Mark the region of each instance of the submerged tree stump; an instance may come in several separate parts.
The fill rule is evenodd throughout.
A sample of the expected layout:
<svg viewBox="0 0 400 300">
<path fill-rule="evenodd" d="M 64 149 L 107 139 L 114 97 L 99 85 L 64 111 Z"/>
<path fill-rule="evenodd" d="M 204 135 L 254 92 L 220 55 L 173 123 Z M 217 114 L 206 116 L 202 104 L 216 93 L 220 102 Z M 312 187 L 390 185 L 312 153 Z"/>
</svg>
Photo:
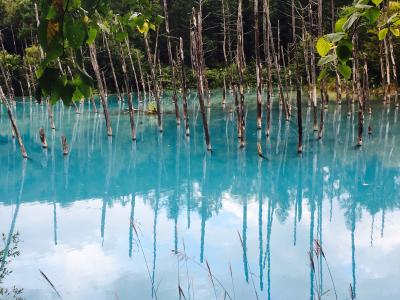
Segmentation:
<svg viewBox="0 0 400 300">
<path fill-rule="evenodd" d="M 47 149 L 48 147 L 47 141 L 46 140 L 45 133 L 43 128 L 40 128 L 39 132 L 40 136 L 40 138 L 42 146 L 43 149 Z"/>
<path fill-rule="evenodd" d="M 66 156 L 69 154 L 69 150 L 66 137 L 64 136 L 62 136 L 61 139 L 63 151 L 63 155 Z"/>
</svg>

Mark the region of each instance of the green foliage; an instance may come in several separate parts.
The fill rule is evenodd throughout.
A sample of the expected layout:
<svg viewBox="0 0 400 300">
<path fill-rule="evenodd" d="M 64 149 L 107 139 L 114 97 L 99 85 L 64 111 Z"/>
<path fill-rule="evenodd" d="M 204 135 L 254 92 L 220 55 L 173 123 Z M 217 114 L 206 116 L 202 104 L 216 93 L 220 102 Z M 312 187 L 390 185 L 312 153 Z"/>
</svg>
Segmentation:
<svg viewBox="0 0 400 300">
<path fill-rule="evenodd" d="M 35 66 L 39 65 L 41 60 L 40 55 L 40 50 L 39 46 L 35 45 L 32 46 L 25 49 L 25 54 L 23 58 L 23 59 L 27 64 Z"/>
<path fill-rule="evenodd" d="M 128 30 L 137 31 L 145 36 L 158 25 L 162 22 L 162 18 L 153 13 L 152 1 L 144 0 L 125 1 L 136 12 L 129 12 L 121 17 L 113 13 L 110 8 L 111 0 L 68 0 L 40 0 L 40 11 L 39 42 L 45 53 L 45 57 L 36 73 L 38 78 L 39 85 L 37 95 L 39 101 L 42 96 L 49 97 L 53 104 L 61 99 L 68 106 L 73 101 L 79 100 L 84 97 L 90 97 L 93 88 L 94 82 L 90 75 L 84 71 L 81 55 L 81 48 L 85 45 L 94 43 L 99 31 L 111 32 L 115 33 L 116 40 L 122 42 L 128 35 Z M 60 57 L 69 66 L 73 73 L 72 78 L 65 76 L 58 69 L 57 64 Z"/>
<path fill-rule="evenodd" d="M 352 6 L 347 6 L 342 9 L 341 16 L 336 23 L 335 28 L 336 33 L 332 33 L 319 38 L 316 45 L 317 50 L 321 58 L 318 64 L 321 66 L 331 64 L 338 59 L 337 70 L 347 81 L 351 76 L 352 70 L 346 63 L 351 59 L 353 48 L 351 39 L 354 34 L 360 32 L 365 28 L 369 32 L 377 32 L 378 40 L 384 40 L 389 33 L 396 37 L 400 36 L 400 16 L 398 16 L 397 10 L 400 10 L 400 6 L 398 2 L 389 1 L 389 10 L 384 9 L 382 0 L 359 0 L 354 2 Z"/>
<path fill-rule="evenodd" d="M 0 270 L 0 298 L 3 299 L 5 298 L 10 299 L 23 300 L 22 295 L 23 289 L 18 288 L 14 286 L 10 289 L 3 286 L 4 281 L 6 277 L 10 275 L 12 272 L 9 268 L 10 262 L 11 264 L 12 259 L 17 257 L 21 254 L 18 249 L 18 245 L 20 241 L 19 234 L 15 233 L 11 238 L 9 247 L 5 247 L 4 249 L 0 250 L 0 266 L 2 267 Z M 3 232 L 2 237 L 2 241 L 5 246 L 7 243 L 7 239 L 5 234 Z"/>
<path fill-rule="evenodd" d="M 8 69 L 13 70 L 17 69 L 19 67 L 21 63 L 21 59 L 19 55 L 9 53 L 6 51 L 0 50 L 0 63 L 7 67 Z"/>
</svg>

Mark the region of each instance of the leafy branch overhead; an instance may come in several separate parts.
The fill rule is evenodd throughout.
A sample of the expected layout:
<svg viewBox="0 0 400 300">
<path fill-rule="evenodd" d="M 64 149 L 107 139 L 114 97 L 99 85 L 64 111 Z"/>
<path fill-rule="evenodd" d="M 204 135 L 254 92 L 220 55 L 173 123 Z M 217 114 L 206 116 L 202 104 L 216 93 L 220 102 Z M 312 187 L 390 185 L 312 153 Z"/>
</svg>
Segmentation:
<svg viewBox="0 0 400 300">
<path fill-rule="evenodd" d="M 123 41 L 130 33 L 134 31 L 146 36 L 150 30 L 154 30 L 163 21 L 162 17 L 153 15 L 151 7 L 147 0 L 126 0 L 127 4 L 132 11 L 122 16 L 114 14 L 110 8 L 111 0 L 40 0 L 40 9 L 39 41 L 45 55 L 36 73 L 38 84 L 36 95 L 39 100 L 43 97 L 48 97 L 53 105 L 61 99 L 68 106 L 74 101 L 90 97 L 93 92 L 94 80 L 84 69 L 81 48 L 94 43 L 99 32 L 103 31 L 114 33 L 117 40 Z M 64 75 L 59 65 L 60 58 L 70 67 L 72 76 Z M 116 22 L 108 22 L 108 20 L 116 20 Z"/>
<path fill-rule="evenodd" d="M 352 57 L 353 46 L 352 41 L 352 37 L 362 28 L 366 28 L 369 32 L 373 32 L 377 34 L 379 40 L 383 40 L 389 32 L 396 37 L 400 37 L 400 3 L 392 1 L 386 6 L 384 6 L 383 0 L 359 0 L 354 2 L 352 6 L 346 7 L 342 9 L 341 16 L 335 24 L 335 32 L 323 36 L 319 38 L 316 44 L 316 49 L 321 58 L 318 63 L 319 66 L 325 66 L 334 65 L 337 61 L 337 71 L 348 81 L 352 74 L 352 69 L 349 64 Z"/>
</svg>

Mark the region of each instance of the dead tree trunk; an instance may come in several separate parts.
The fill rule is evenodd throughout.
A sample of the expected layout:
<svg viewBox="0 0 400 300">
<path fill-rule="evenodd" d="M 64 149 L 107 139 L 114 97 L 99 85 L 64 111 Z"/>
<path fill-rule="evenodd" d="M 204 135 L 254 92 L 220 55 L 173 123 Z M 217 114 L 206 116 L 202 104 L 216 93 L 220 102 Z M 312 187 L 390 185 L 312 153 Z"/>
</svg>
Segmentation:
<svg viewBox="0 0 400 300">
<path fill-rule="evenodd" d="M 385 69 L 386 75 L 387 93 L 387 103 L 390 104 L 391 98 L 391 78 L 390 65 L 389 52 L 388 41 L 387 43 L 388 37 L 386 36 L 383 42 L 384 44 L 384 49 L 386 65 L 386 71 Z"/>
<path fill-rule="evenodd" d="M 17 139 L 18 143 L 20 147 L 21 155 L 22 153 L 23 158 L 28 158 L 28 156 L 19 130 L 11 108 L 8 100 L 5 95 L 1 86 L 0 87 L 0 98 L 7 110 L 8 115 L 11 123 L 12 129 Z"/>
<path fill-rule="evenodd" d="M 164 13 L 165 19 L 165 23 L 167 39 L 168 57 L 169 59 L 170 69 L 172 77 L 171 79 L 172 81 L 173 94 L 172 99 L 174 104 L 175 110 L 176 121 L 177 125 L 180 125 L 180 119 L 178 102 L 177 91 L 176 80 L 176 76 L 174 67 L 174 63 L 172 53 L 171 41 L 170 37 L 169 18 L 168 11 L 167 0 L 163 0 Z"/>
<path fill-rule="evenodd" d="M 298 153 L 302 153 L 303 149 L 303 136 L 302 113 L 302 105 L 301 92 L 300 73 L 298 53 L 298 46 L 296 32 L 296 25 L 295 6 L 295 2 L 296 1 L 292 0 L 292 34 L 294 49 L 294 53 L 296 72 L 295 80 L 296 84 L 296 95 L 297 113 L 298 135 L 298 145 L 297 149 Z"/>
<path fill-rule="evenodd" d="M 43 128 L 40 128 L 39 133 L 42 146 L 43 149 L 47 149 L 48 147 L 47 141 L 46 140 L 45 133 Z"/>
<path fill-rule="evenodd" d="M 244 56 L 243 51 L 244 47 L 243 34 L 243 27 L 242 4 L 242 0 L 238 0 L 238 4 L 237 27 L 237 42 L 236 61 L 238 77 L 239 89 L 239 94 L 240 96 L 238 113 L 240 132 L 240 146 L 242 149 L 245 145 L 245 116 L 244 93 L 244 81 L 243 74 L 245 66 L 243 58 Z"/>
<path fill-rule="evenodd" d="M 310 29 L 309 27 L 310 35 L 310 41 L 309 45 L 310 49 L 311 73 L 311 81 L 313 112 L 313 127 L 314 131 L 318 131 L 317 104 L 317 94 L 316 79 L 317 81 L 316 75 L 315 54 L 314 46 L 313 21 L 313 9 L 312 5 L 313 1 L 311 0 L 310 0 L 308 10 L 309 14 L 309 23 Z"/>
<path fill-rule="evenodd" d="M 138 78 L 135 66 L 134 65 L 132 54 L 130 46 L 128 37 L 125 38 L 125 42 L 127 49 L 128 55 L 132 71 L 134 76 L 137 93 L 138 99 L 138 107 L 142 101 L 142 94 L 140 90 Z M 133 103 L 133 98 L 132 101 Z"/>
<path fill-rule="evenodd" d="M 336 80 L 335 78 L 335 84 L 337 99 L 337 104 L 341 104 L 342 98 L 342 92 L 341 81 L 338 70 L 337 69 L 337 61 L 336 59 L 334 63 L 335 71 Z M 336 24 L 335 15 L 335 0 L 331 0 L 331 28 L 332 32 L 335 32 L 335 22 Z"/>
<path fill-rule="evenodd" d="M 101 101 L 105 118 L 107 131 L 108 136 L 112 136 L 112 130 L 109 111 L 108 106 L 107 100 L 100 72 L 100 69 L 97 60 L 97 56 L 95 44 L 94 43 L 90 45 L 89 44 L 89 49 L 90 57 L 92 65 L 96 78 L 100 96 Z"/>
<path fill-rule="evenodd" d="M 379 45 L 379 56 L 380 64 L 381 80 L 381 84 L 384 90 L 383 100 L 383 104 L 386 104 L 387 100 L 387 87 L 385 81 L 385 67 L 383 49 L 383 42 L 380 42 Z"/>
<path fill-rule="evenodd" d="M 202 39 L 200 38 L 201 32 L 201 28 L 197 25 L 202 22 L 200 20 L 203 18 L 200 10 L 197 15 L 193 7 L 192 20 L 192 27 L 191 32 L 193 52 L 192 50 L 193 55 L 192 59 L 196 72 L 198 93 L 198 97 L 203 123 L 206 145 L 208 152 L 212 150 L 210 139 L 209 132 L 208 124 L 205 110 L 204 99 L 204 78 L 202 62 L 203 60 L 202 51 L 200 50 L 203 46 L 202 43 Z"/>
<path fill-rule="evenodd" d="M 308 34 L 306 31 L 304 16 L 302 14 L 301 18 L 302 22 L 302 38 L 303 44 L 304 62 L 306 74 L 307 83 L 308 91 L 308 106 L 311 107 L 312 93 L 311 76 L 310 71 L 310 67 L 309 65 L 310 61 L 309 57 Z"/>
<path fill-rule="evenodd" d="M 116 76 L 115 71 L 114 65 L 111 53 L 109 46 L 107 37 L 105 33 L 103 31 L 103 40 L 107 50 L 109 60 L 114 83 L 116 89 L 117 95 L 119 101 L 122 101 L 122 99 L 119 87 L 118 81 Z"/>
<path fill-rule="evenodd" d="M 183 115 L 184 119 L 186 136 L 190 136 L 189 119 L 188 113 L 187 92 L 187 81 L 185 72 L 184 67 L 184 57 L 183 44 L 183 40 L 184 39 L 180 38 L 180 44 L 177 57 L 178 57 L 178 63 L 180 78 L 182 90 L 182 97 L 183 111 Z"/>
<path fill-rule="evenodd" d="M 144 37 L 144 38 L 146 50 L 147 52 L 148 63 L 150 68 L 152 84 L 153 86 L 153 94 L 156 102 L 159 131 L 163 133 L 163 127 L 161 113 L 160 92 L 156 74 L 155 64 L 153 62 L 152 55 L 150 49 L 149 41 L 147 36 Z"/>
<path fill-rule="evenodd" d="M 268 12 L 267 17 L 267 19 L 269 30 L 270 47 L 272 52 L 272 56 L 274 61 L 275 68 L 278 81 L 278 85 L 280 101 L 281 101 L 284 113 L 285 113 L 286 121 L 290 121 L 290 114 L 288 106 L 286 100 L 284 96 L 282 81 L 280 72 L 280 68 L 278 60 L 278 58 L 279 48 L 276 52 L 275 47 L 274 40 L 272 32 L 272 28 L 270 19 L 270 15 Z"/>
<path fill-rule="evenodd" d="M 139 55 L 139 50 L 135 50 L 136 57 L 139 69 L 140 79 L 141 82 L 143 95 L 144 99 L 146 98 L 146 85 L 143 72 L 142 69 L 142 67 Z"/>
<path fill-rule="evenodd" d="M 361 88 L 361 79 L 359 69 L 359 60 L 357 55 L 358 53 L 358 37 L 356 33 L 353 37 L 353 58 L 355 66 L 355 78 L 357 91 L 358 105 L 358 137 L 357 146 L 361 147 L 363 143 L 363 137 L 364 117 L 364 99 L 363 94 Z"/>
<path fill-rule="evenodd" d="M 268 88 L 267 89 L 267 103 L 266 107 L 267 111 L 266 122 L 266 136 L 269 137 L 271 129 L 271 114 L 272 106 L 271 99 L 273 90 L 272 79 L 272 66 L 270 46 L 270 41 L 269 34 L 271 30 L 269 19 L 270 15 L 269 0 L 263 0 L 263 28 L 264 50 L 264 55 L 266 60 L 267 68 L 267 74 L 268 78 L 267 83 Z"/>
<path fill-rule="evenodd" d="M 325 98 L 326 78 L 322 79 L 320 83 L 321 97 L 321 105 L 320 122 L 320 126 L 318 135 L 318 139 L 322 139 L 323 134 L 324 130 L 324 112 L 327 99 L 325 99 Z M 323 19 L 322 21 L 323 15 L 322 17 L 323 11 L 323 0 L 318 0 L 318 36 L 322 36 L 323 34 Z"/>
<path fill-rule="evenodd" d="M 128 104 L 130 120 L 131 132 L 131 136 L 133 141 L 137 140 L 136 139 L 136 128 L 134 114 L 133 99 L 132 101 L 133 95 L 132 90 L 129 81 L 127 71 L 127 67 L 125 58 L 125 54 L 121 43 L 120 46 L 120 53 L 121 57 L 123 74 L 128 98 Z"/>
<path fill-rule="evenodd" d="M 256 89 L 257 91 L 257 129 L 260 130 L 262 129 L 262 68 L 260 56 L 260 45 L 259 22 L 259 0 L 254 0 L 254 27 L 255 45 L 256 67 L 256 75 L 257 85 Z"/>
<path fill-rule="evenodd" d="M 392 65 L 393 74 L 394 88 L 395 106 L 398 107 L 399 107 L 399 103 L 398 98 L 399 98 L 398 91 L 398 86 L 397 69 L 396 62 L 394 54 L 394 50 L 393 45 L 392 36 L 390 33 L 389 38 L 389 46 L 390 54 Z"/>
</svg>

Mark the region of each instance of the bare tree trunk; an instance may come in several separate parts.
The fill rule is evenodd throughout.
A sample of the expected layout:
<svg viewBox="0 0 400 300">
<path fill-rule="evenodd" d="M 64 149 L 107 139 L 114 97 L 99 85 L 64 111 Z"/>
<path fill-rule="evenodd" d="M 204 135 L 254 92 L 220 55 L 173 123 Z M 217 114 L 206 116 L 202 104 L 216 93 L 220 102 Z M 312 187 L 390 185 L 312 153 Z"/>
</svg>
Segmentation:
<svg viewBox="0 0 400 300">
<path fill-rule="evenodd" d="M 106 47 L 110 64 L 112 74 L 118 98 L 119 101 L 122 101 L 122 99 L 120 91 L 119 86 L 115 72 L 115 70 L 111 53 L 109 46 L 107 37 L 105 33 L 103 31 L 103 40 Z"/>
<path fill-rule="evenodd" d="M 149 41 L 147 36 L 146 35 L 144 39 L 145 41 L 145 45 L 147 53 L 148 63 L 150 68 L 151 76 L 153 87 L 153 92 L 156 103 L 157 108 L 157 112 L 159 131 L 163 133 L 163 127 L 161 114 L 160 93 L 159 87 L 157 79 L 156 74 L 155 64 L 153 63 L 152 56 L 150 49 Z"/>
<path fill-rule="evenodd" d="M 167 40 L 168 55 L 170 67 L 172 78 L 173 95 L 172 99 L 174 104 L 175 110 L 176 121 L 177 125 L 180 125 L 180 119 L 178 101 L 177 93 L 176 80 L 176 76 L 174 66 L 174 62 L 172 54 L 171 40 L 170 37 L 169 18 L 168 11 L 167 0 L 163 0 L 164 11 Z"/>
<path fill-rule="evenodd" d="M 358 137 L 357 146 L 362 146 L 363 142 L 363 137 L 364 117 L 364 99 L 363 94 L 361 88 L 361 81 L 359 69 L 359 60 L 357 55 L 358 53 L 358 37 L 356 33 L 353 37 L 353 57 L 355 65 L 355 78 L 357 90 L 358 106 Z"/>
<path fill-rule="evenodd" d="M 243 28 L 242 5 L 242 0 L 238 0 L 238 5 L 237 28 L 237 45 L 236 60 L 238 76 L 239 87 L 239 91 L 240 99 L 239 104 L 238 117 L 240 121 L 240 147 L 245 147 L 245 118 L 244 95 L 244 83 L 243 74 L 245 66 L 244 67 L 243 52 L 244 47 L 243 45 L 244 41 L 243 40 Z"/>
<path fill-rule="evenodd" d="M 272 107 L 271 98 L 273 90 L 272 79 L 272 66 L 270 46 L 270 40 L 269 36 L 271 29 L 269 20 L 270 16 L 269 0 L 263 0 L 263 28 L 264 50 L 264 55 L 266 59 L 267 67 L 267 74 L 268 78 L 267 87 L 268 85 L 267 94 L 267 103 L 266 107 L 267 109 L 267 113 L 266 136 L 269 137 L 271 129 L 271 113 Z"/>
<path fill-rule="evenodd" d="M 5 95 L 1 86 L 0 87 L 0 98 L 7 110 L 8 115 L 11 123 L 12 129 L 16 137 L 19 144 L 21 153 L 23 157 L 24 158 L 28 158 L 28 156 L 21 136 L 16 121 L 12 112 L 12 108 L 11 108 L 8 100 Z"/>
<path fill-rule="evenodd" d="M 298 46 L 296 32 L 296 25 L 295 6 L 295 2 L 296 1 L 292 0 L 292 9 L 291 14 L 292 12 L 292 34 L 294 49 L 294 54 L 296 70 L 295 83 L 296 81 L 296 95 L 297 113 L 298 135 L 298 145 L 297 149 L 298 153 L 302 153 L 303 149 L 303 134 L 302 111 L 302 102 L 301 95 L 300 72 L 299 63 Z"/>
<path fill-rule="evenodd" d="M 398 90 L 398 86 L 397 69 L 396 62 L 394 54 L 394 50 L 393 45 L 392 36 L 390 33 L 389 38 L 389 47 L 391 60 L 392 64 L 393 76 L 394 85 L 395 93 L 395 106 L 398 107 L 399 107 L 399 99 Z"/>
<path fill-rule="evenodd" d="M 316 76 L 315 54 L 314 46 L 313 23 L 313 15 L 312 0 L 310 0 L 308 8 L 309 15 L 310 37 L 310 50 L 311 72 L 311 87 L 312 91 L 311 93 L 312 97 L 313 111 L 313 127 L 314 131 L 318 131 L 317 109 L 317 97 Z"/>
<path fill-rule="evenodd" d="M 130 118 L 131 134 L 132 140 L 135 141 L 136 139 L 136 129 L 135 122 L 134 113 L 133 100 L 132 102 L 133 95 L 129 81 L 127 71 L 127 67 L 125 58 L 125 54 L 123 50 L 122 44 L 120 44 L 120 53 L 121 57 L 123 74 L 127 92 L 128 100 L 129 114 Z"/>
<path fill-rule="evenodd" d="M 42 147 L 43 149 L 47 149 L 48 147 L 47 141 L 46 140 L 45 133 L 43 128 L 40 128 L 39 132 L 41 143 L 42 143 Z"/>
<path fill-rule="evenodd" d="M 259 0 L 254 0 L 254 23 L 255 45 L 256 66 L 257 94 L 257 129 L 261 130 L 262 128 L 262 68 L 260 56 L 260 52 L 259 47 L 260 49 L 259 24 Z"/>
<path fill-rule="evenodd" d="M 52 106 L 49 99 L 47 99 L 46 102 L 48 113 L 51 129 L 54 130 L 56 129 L 54 121 L 53 113 L 52 108 Z"/>
<path fill-rule="evenodd" d="M 390 104 L 391 98 L 391 80 L 390 63 L 389 52 L 388 41 L 388 37 L 386 36 L 383 42 L 384 42 L 384 47 L 386 66 L 386 80 L 387 86 L 387 100 L 388 104 Z"/>
<path fill-rule="evenodd" d="M 325 107 L 327 100 L 325 98 L 326 78 L 322 79 L 320 84 L 321 96 L 321 105 L 320 122 L 320 126 L 318 135 L 318 139 L 322 139 L 323 134 L 324 130 L 324 113 Z M 323 19 L 322 21 L 323 15 L 322 17 L 323 11 L 323 0 L 318 0 L 318 36 L 323 36 Z"/>
<path fill-rule="evenodd" d="M 186 136 L 190 136 L 189 119 L 188 113 L 187 92 L 187 81 L 185 72 L 184 67 L 184 57 L 183 44 L 183 40 L 184 39 L 180 38 L 180 44 L 177 57 L 178 57 L 178 64 L 180 72 L 179 71 L 182 90 L 182 95 L 183 111 L 183 115 L 184 119 Z"/>
<path fill-rule="evenodd" d="M 196 18 L 196 13 L 193 7 L 192 20 L 192 27 L 191 32 L 193 52 L 192 50 L 193 57 L 192 60 L 196 71 L 198 92 L 198 96 L 203 123 L 206 144 L 208 152 L 212 150 L 209 133 L 209 131 L 205 109 L 204 100 L 204 79 L 202 63 L 203 59 L 201 48 L 203 47 L 202 43 L 201 34 L 201 28 L 197 25 L 202 23 L 198 21 L 202 19 L 201 9 L 198 13 Z"/>
<path fill-rule="evenodd" d="M 132 54 L 130 46 L 128 37 L 125 38 L 125 42 L 127 49 L 128 55 L 132 71 L 134 76 L 135 82 L 138 98 L 138 106 L 139 108 L 141 101 L 142 103 L 142 94 L 140 90 L 138 78 L 135 66 L 134 65 Z"/>
<path fill-rule="evenodd" d="M 89 44 L 89 49 L 90 57 L 92 65 L 96 78 L 99 91 L 100 95 L 100 97 L 103 108 L 106 124 L 107 132 L 108 136 L 112 136 L 112 129 L 110 119 L 110 117 L 106 95 L 104 89 L 99 66 L 97 60 L 97 56 L 95 44 L 94 43 L 90 45 Z"/>
<path fill-rule="evenodd" d="M 335 75 L 336 77 L 335 84 L 337 99 L 337 104 L 341 104 L 342 98 L 342 92 L 341 81 L 338 70 L 337 69 L 337 61 L 336 59 L 334 63 L 335 69 Z M 334 32 L 335 32 L 335 25 L 336 21 L 335 12 L 335 0 L 331 0 L 331 31 Z"/>
<path fill-rule="evenodd" d="M 290 114 L 286 100 L 284 96 L 283 89 L 282 81 L 280 73 L 280 67 L 278 62 L 278 58 L 279 48 L 276 52 L 272 31 L 272 28 L 270 20 L 270 16 L 268 12 L 267 16 L 267 20 L 269 29 L 269 34 L 270 44 L 272 52 L 272 56 L 274 61 L 275 66 L 276 74 L 278 81 L 279 94 L 280 98 L 283 108 L 284 114 L 285 112 L 286 121 L 290 121 Z"/>
<path fill-rule="evenodd" d="M 139 55 L 139 51 L 137 49 L 136 52 L 136 57 L 139 69 L 140 76 L 142 88 L 142 90 L 144 98 L 146 98 L 146 85 L 143 72 L 142 69 L 142 67 Z"/>
<path fill-rule="evenodd" d="M 379 56 L 380 64 L 381 80 L 381 84 L 384 90 L 383 100 L 383 104 L 386 104 L 387 100 L 387 87 L 385 83 L 385 67 L 383 51 L 383 42 L 380 42 L 379 45 Z"/>
<path fill-rule="evenodd" d="M 307 83 L 308 91 L 308 104 L 309 108 L 311 106 L 312 92 L 311 78 L 310 69 L 309 62 L 310 64 L 309 53 L 308 38 L 308 34 L 306 31 L 304 16 L 302 14 L 301 18 L 302 22 L 302 38 L 303 44 L 304 62 L 306 74 Z"/>
</svg>

